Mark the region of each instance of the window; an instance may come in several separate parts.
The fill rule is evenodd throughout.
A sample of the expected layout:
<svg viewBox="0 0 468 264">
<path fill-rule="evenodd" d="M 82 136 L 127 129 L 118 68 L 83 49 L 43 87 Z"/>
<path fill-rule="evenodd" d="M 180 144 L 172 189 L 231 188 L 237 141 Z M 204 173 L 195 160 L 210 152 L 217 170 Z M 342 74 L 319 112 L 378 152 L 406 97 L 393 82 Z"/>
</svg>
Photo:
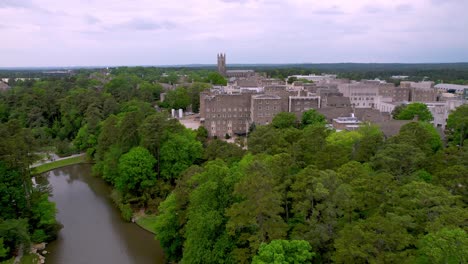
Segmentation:
<svg viewBox="0 0 468 264">
<path fill-rule="evenodd" d="M 258 110 L 262 110 L 262 107 L 260 106 L 258 106 Z"/>
<path fill-rule="evenodd" d="M 269 101 L 266 101 L 266 104 L 269 104 Z"/>
</svg>

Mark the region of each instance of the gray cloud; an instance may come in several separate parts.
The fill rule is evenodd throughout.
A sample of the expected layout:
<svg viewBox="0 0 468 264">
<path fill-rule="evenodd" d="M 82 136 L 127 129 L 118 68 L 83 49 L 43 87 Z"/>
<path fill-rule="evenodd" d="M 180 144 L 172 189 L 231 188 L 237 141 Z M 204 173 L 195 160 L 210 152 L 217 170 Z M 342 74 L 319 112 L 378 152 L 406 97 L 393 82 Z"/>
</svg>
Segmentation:
<svg viewBox="0 0 468 264">
<path fill-rule="evenodd" d="M 379 6 L 375 5 L 367 5 L 362 8 L 363 12 L 370 14 L 376 14 L 380 13 L 385 12 L 385 9 Z"/>
<path fill-rule="evenodd" d="M 168 21 L 157 22 L 149 19 L 138 18 L 134 18 L 124 23 L 113 25 L 109 27 L 108 28 L 112 30 L 124 29 L 134 31 L 151 31 L 167 29 L 168 30 L 172 29 L 176 27 L 176 24 L 172 22 Z"/>
<path fill-rule="evenodd" d="M 390 61 L 413 62 L 436 61 L 468 61 L 468 38 L 466 34 L 468 0 L 424 0 L 416 1 L 398 0 L 386 1 L 356 0 L 335 0 L 321 1 L 299 0 L 192 0 L 167 1 L 138 0 L 138 4 L 130 0 L 0 0 L 2 38 L 10 40 L 0 42 L 1 55 L 0 66 L 77 65 L 110 65 L 213 63 L 213 54 L 220 50 L 228 53 L 229 63 L 310 62 L 383 62 Z M 40 54 L 45 60 L 30 54 Z"/>
<path fill-rule="evenodd" d="M 320 9 L 313 11 L 314 14 L 323 15 L 341 15 L 345 14 L 345 12 L 341 10 L 341 8 L 335 5 L 327 8 Z"/>
<path fill-rule="evenodd" d="M 31 0 L 0 0 L 0 8 L 29 8 L 33 6 Z"/>
<path fill-rule="evenodd" d="M 90 15 L 86 15 L 84 18 L 84 20 L 85 20 L 87 24 L 94 25 L 102 22 L 101 21 L 99 18 L 98 18 L 94 16 Z"/>
<path fill-rule="evenodd" d="M 414 7 L 412 5 L 408 4 L 399 4 L 401 5 L 397 5 L 395 9 L 398 12 L 410 12 L 414 10 Z"/>
</svg>

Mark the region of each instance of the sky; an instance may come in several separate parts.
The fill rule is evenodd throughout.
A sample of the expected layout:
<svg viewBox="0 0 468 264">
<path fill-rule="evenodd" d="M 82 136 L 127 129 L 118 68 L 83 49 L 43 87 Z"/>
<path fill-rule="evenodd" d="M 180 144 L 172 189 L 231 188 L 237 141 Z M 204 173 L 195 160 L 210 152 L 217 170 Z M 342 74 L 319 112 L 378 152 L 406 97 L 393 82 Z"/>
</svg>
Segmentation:
<svg viewBox="0 0 468 264">
<path fill-rule="evenodd" d="M 81 66 L 215 64 L 217 52 L 227 53 L 227 63 L 319 63 L 354 62 L 376 63 L 393 62 L 411 63 L 428 62 L 468 62 L 468 0 L 251 0 L 0 0 L 0 67 Z"/>
</svg>

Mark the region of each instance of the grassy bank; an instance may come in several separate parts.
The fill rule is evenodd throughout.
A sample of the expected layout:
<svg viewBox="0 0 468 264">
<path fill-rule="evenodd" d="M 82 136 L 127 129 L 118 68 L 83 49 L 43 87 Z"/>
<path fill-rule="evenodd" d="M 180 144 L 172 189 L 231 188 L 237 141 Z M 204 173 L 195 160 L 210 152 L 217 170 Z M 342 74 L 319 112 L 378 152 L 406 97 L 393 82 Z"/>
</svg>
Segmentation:
<svg viewBox="0 0 468 264">
<path fill-rule="evenodd" d="M 39 257 L 35 254 L 24 254 L 19 263 L 22 264 L 35 264 L 39 263 Z M 14 264 L 15 260 L 14 256 L 13 258 L 10 259 L 2 262 L 0 262 L 0 264 Z"/>
<path fill-rule="evenodd" d="M 137 224 L 144 229 L 154 234 L 155 232 L 154 227 L 154 223 L 157 216 L 155 215 L 145 215 L 140 217 L 136 220 L 136 222 Z"/>
<path fill-rule="evenodd" d="M 83 156 L 79 156 L 66 159 L 59 160 L 44 164 L 41 165 L 32 169 L 32 171 L 31 171 L 33 175 L 38 174 L 62 167 L 75 164 L 83 163 L 87 162 L 86 157 L 84 154 Z"/>
</svg>

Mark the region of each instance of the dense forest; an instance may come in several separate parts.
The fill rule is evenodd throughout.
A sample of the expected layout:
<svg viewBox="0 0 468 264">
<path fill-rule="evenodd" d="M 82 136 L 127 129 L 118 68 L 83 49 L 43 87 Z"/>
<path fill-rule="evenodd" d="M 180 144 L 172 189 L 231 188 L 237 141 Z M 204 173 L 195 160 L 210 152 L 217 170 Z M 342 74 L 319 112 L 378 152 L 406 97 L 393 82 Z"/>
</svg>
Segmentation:
<svg viewBox="0 0 468 264">
<path fill-rule="evenodd" d="M 145 209 L 145 213 L 158 215 L 153 224 L 156 235 L 165 251 L 167 261 L 187 263 L 465 263 L 468 259 L 468 190 L 467 105 L 460 107 L 449 116 L 446 143 L 427 121 L 412 122 L 402 127 L 398 135 L 387 139 L 378 128 L 368 124 L 353 132 L 337 132 L 327 127 L 323 117 L 312 109 L 299 120 L 290 113 L 279 113 L 269 126 L 256 126 L 245 141 L 233 144 L 216 139 L 208 139 L 206 129 L 188 130 L 175 119 L 169 118 L 167 108 L 185 108 L 197 112 L 200 92 L 215 84 L 221 84 L 226 81 L 214 72 L 204 69 L 191 71 L 187 69 L 128 68 L 122 67 L 108 73 L 84 70 L 72 76 L 37 80 L 18 81 L 9 90 L 0 92 L 0 260 L 8 259 L 30 244 L 54 239 L 61 226 L 55 219 L 56 208 L 47 198 L 50 190 L 32 187 L 29 166 L 42 148 L 53 146 L 60 155 L 84 151 L 93 164 L 93 173 L 113 187 L 112 198 L 125 220 L 129 221 L 136 210 Z M 167 91 L 165 103 L 158 103 L 164 84 L 176 84 L 177 88 Z"/>
</svg>

